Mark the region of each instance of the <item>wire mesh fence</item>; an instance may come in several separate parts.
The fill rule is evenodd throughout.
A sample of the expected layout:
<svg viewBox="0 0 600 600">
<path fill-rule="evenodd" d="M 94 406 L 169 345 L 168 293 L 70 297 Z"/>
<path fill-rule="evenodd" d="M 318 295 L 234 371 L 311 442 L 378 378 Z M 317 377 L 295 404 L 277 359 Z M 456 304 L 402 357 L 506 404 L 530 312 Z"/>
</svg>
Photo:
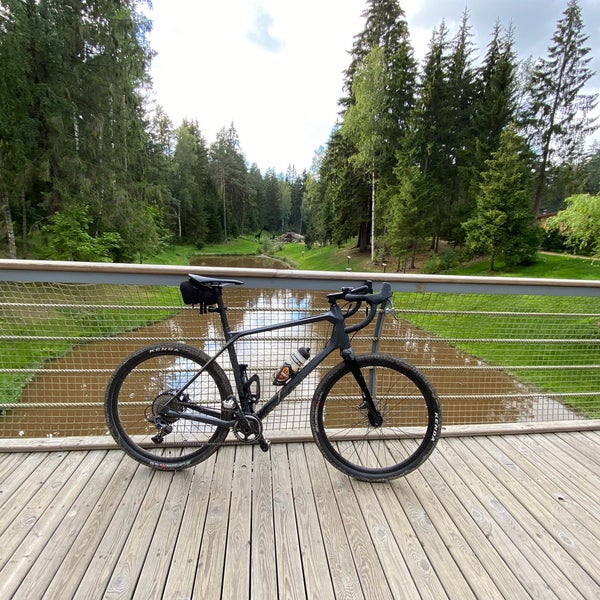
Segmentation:
<svg viewBox="0 0 600 600">
<path fill-rule="evenodd" d="M 413 363 L 427 375 L 440 395 L 445 425 L 536 422 L 600 418 L 600 314 L 597 296 L 522 295 L 517 288 L 514 294 L 419 292 L 395 292 L 395 310 L 388 313 L 378 349 Z M 0 437 L 50 437 L 107 435 L 103 405 L 105 388 L 112 371 L 133 351 L 145 345 L 175 339 L 214 354 L 224 342 L 217 314 L 200 315 L 196 309 L 183 306 L 177 286 L 166 285 L 74 284 L 43 282 L 0 281 Z M 294 319 L 327 309 L 325 290 L 287 290 L 284 279 L 276 289 L 226 288 L 225 295 L 232 329 L 239 330 Z M 321 323 L 241 338 L 236 347 L 241 362 L 260 378 L 263 401 L 274 393 L 273 374 L 291 352 L 301 346 L 310 347 L 314 356 L 330 337 L 329 324 Z M 323 373 L 341 359 L 335 352 L 316 370 L 265 420 L 265 429 L 291 431 L 307 428 L 311 396 Z M 352 341 L 356 352 L 370 352 L 373 346 L 373 326 L 357 333 Z M 225 354 L 218 361 L 230 375 Z"/>
</svg>

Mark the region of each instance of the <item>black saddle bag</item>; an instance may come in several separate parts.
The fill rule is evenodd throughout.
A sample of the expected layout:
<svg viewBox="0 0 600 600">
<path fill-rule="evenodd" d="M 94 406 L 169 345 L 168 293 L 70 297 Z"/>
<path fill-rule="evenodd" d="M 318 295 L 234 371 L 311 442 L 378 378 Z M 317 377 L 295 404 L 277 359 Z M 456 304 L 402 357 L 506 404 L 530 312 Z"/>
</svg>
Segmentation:
<svg viewBox="0 0 600 600">
<path fill-rule="evenodd" d="M 207 313 L 207 307 L 217 304 L 217 293 L 213 288 L 193 282 L 193 281 L 189 279 L 180 283 L 180 290 L 184 304 L 200 305 L 200 313 Z"/>
</svg>

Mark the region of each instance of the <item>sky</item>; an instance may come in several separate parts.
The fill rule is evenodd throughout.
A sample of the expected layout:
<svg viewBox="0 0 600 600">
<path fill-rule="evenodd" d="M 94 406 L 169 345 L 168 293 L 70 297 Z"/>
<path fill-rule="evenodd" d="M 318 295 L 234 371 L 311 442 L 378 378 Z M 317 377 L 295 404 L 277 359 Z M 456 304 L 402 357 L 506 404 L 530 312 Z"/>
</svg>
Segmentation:
<svg viewBox="0 0 600 600">
<path fill-rule="evenodd" d="M 148 40 L 156 53 L 151 69 L 155 102 L 162 106 L 176 127 L 186 118 L 197 120 L 207 143 L 212 143 L 218 131 L 233 124 L 237 130 L 242 152 L 249 164 L 256 163 L 263 173 L 269 168 L 284 174 L 290 165 L 300 172 L 310 168 L 316 151 L 327 143 L 339 113 L 338 101 L 343 92 L 344 70 L 348 67 L 354 38 L 364 27 L 363 13 L 367 5 L 365 0 L 152 0 L 152 9 L 147 12 L 154 25 Z M 520 58 L 545 56 L 557 23 L 566 8 L 567 0 L 405 0 L 400 3 L 406 14 L 412 44 L 418 59 L 424 57 L 433 30 L 444 20 L 454 34 L 466 6 L 469 10 L 471 29 L 479 56 L 484 56 L 496 20 L 504 26 L 514 25 L 516 49 Z M 592 50 L 592 67 L 598 74 L 589 82 L 586 93 L 600 92 L 600 0 L 580 0 L 589 46 Z"/>
</svg>

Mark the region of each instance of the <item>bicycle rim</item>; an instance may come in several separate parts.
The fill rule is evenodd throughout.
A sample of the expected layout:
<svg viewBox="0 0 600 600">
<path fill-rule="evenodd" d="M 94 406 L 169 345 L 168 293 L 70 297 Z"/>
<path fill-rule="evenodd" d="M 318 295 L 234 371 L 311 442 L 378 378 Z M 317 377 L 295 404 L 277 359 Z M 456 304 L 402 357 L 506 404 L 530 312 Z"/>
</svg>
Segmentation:
<svg viewBox="0 0 600 600">
<path fill-rule="evenodd" d="M 154 468 L 171 470 L 186 468 L 207 458 L 226 437 L 229 429 L 183 418 L 167 420 L 170 430 L 158 444 L 152 439 L 159 431 L 153 419 L 164 407 L 168 406 L 187 415 L 197 414 L 192 408 L 184 406 L 175 395 L 175 391 L 192 378 L 208 360 L 208 356 L 192 347 L 175 344 L 167 344 L 147 347 L 131 355 L 115 372 L 107 389 L 105 405 L 107 423 L 112 436 L 125 452 L 140 462 Z M 221 368 L 213 363 L 186 389 L 184 398 L 186 403 L 206 407 L 220 414 L 222 400 L 231 395 L 231 386 Z"/>
<path fill-rule="evenodd" d="M 363 401 L 363 396 L 348 364 L 342 362 L 325 376 L 315 392 L 311 409 L 311 425 L 315 440 L 326 459 L 337 468 L 353 477 L 370 481 L 391 479 L 405 475 L 421 465 L 431 453 L 438 438 L 441 426 L 441 415 L 438 401 L 432 386 L 422 374 L 409 364 L 392 357 L 380 355 L 364 355 L 357 360 L 383 422 L 373 425 Z"/>
</svg>

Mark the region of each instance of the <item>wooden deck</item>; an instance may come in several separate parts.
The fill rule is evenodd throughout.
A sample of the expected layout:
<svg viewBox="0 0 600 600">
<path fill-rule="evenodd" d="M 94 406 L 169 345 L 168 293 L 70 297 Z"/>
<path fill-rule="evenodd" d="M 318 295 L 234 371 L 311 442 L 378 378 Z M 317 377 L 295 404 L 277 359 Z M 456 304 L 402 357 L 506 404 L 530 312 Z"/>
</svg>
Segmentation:
<svg viewBox="0 0 600 600">
<path fill-rule="evenodd" d="M 0 597 L 25 599 L 176 598 L 272 599 L 447 598 L 600 598 L 600 431 L 443 438 L 429 461 L 419 471 L 392 483 L 370 484 L 353 481 L 326 465 L 313 443 L 273 444 L 270 455 L 248 446 L 226 446 L 214 457 L 194 469 L 173 474 L 150 471 L 115 450 L 80 450 L 0 454 Z"/>
</svg>

